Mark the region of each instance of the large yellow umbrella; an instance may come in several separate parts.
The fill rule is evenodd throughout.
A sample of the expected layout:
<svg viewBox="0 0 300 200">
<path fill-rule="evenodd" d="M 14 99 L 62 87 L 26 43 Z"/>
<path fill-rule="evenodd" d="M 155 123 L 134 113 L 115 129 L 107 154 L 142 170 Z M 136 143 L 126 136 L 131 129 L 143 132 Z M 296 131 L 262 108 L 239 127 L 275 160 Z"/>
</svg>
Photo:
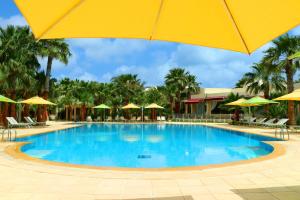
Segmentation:
<svg viewBox="0 0 300 200">
<path fill-rule="evenodd" d="M 122 107 L 122 109 L 140 109 L 140 107 L 132 103 L 131 103 L 127 104 L 127 105 Z"/>
<path fill-rule="evenodd" d="M 71 0 L 14 0 L 20 10 L 29 24 L 34 34 L 37 39 L 70 38 L 132 38 L 180 42 L 205 46 L 232 50 L 241 52 L 250 53 L 267 42 L 286 32 L 300 23 L 300 5 L 299 0 L 180 0 Z"/>
<path fill-rule="evenodd" d="M 36 96 L 31 98 L 30 98 L 26 100 L 20 101 L 19 103 L 27 104 L 36 105 L 56 105 L 56 104 L 46 100 L 38 96 Z"/>
<path fill-rule="evenodd" d="M 300 101 L 300 89 L 296 89 L 298 90 L 294 90 L 293 92 L 286 95 L 284 95 L 280 97 L 273 99 L 277 101 L 281 100 L 296 101 Z"/>
</svg>

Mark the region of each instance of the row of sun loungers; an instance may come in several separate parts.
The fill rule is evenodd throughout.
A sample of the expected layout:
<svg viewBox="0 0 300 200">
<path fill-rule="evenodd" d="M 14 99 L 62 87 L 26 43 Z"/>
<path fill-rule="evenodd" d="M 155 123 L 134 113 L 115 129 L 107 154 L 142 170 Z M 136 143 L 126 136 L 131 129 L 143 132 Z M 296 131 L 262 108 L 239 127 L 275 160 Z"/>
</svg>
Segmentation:
<svg viewBox="0 0 300 200">
<path fill-rule="evenodd" d="M 19 128 L 30 128 L 34 126 L 46 126 L 46 122 L 38 122 L 34 121 L 31 117 L 24 117 L 24 118 L 26 122 L 27 123 L 19 122 L 13 117 L 6 117 L 6 119 L 8 123 L 7 128 L 2 127 L 2 131 L 1 129 L 0 134 L 2 134 L 2 140 L 4 140 L 4 135 L 7 134 L 8 136 L 8 140 L 11 140 L 12 138 L 12 132 L 14 132 L 16 139 L 17 131 L 12 129 Z"/>
<path fill-rule="evenodd" d="M 123 116 L 114 118 L 114 119 L 110 116 L 106 119 L 105 120 L 105 121 L 112 122 L 112 121 L 121 122 L 141 122 L 141 121 L 145 122 L 149 122 L 151 121 L 148 116 L 144 116 L 144 120 L 142 120 L 142 117 L 138 116 L 140 117 L 132 117 L 129 119 L 124 118 Z M 166 121 L 166 117 L 164 116 L 158 116 L 156 120 L 159 121 Z"/>
<path fill-rule="evenodd" d="M 8 128 L 29 128 L 33 126 L 45 126 L 46 124 L 46 122 L 38 122 L 34 121 L 31 117 L 24 117 L 24 118 L 26 122 L 27 123 L 17 122 L 17 120 L 13 117 L 6 117 L 6 118 L 8 122 Z"/>
<path fill-rule="evenodd" d="M 255 126 L 259 126 L 275 128 L 280 128 L 286 126 L 286 124 L 288 121 L 288 119 L 287 118 L 283 118 L 278 120 L 275 118 L 274 118 L 267 120 L 267 118 L 255 119 L 257 118 L 250 118 L 249 120 L 245 120 L 240 122 L 239 123 L 243 125 Z"/>
<path fill-rule="evenodd" d="M 231 121 L 231 119 L 219 118 L 174 118 L 173 121 L 178 122 L 190 122 L 192 123 L 203 122 L 220 123 L 226 123 Z"/>
<path fill-rule="evenodd" d="M 255 119 L 257 118 L 251 118 L 247 121 L 243 121 L 239 123 L 242 125 L 245 125 L 257 127 L 274 128 L 275 130 L 275 137 L 277 137 L 277 133 L 279 132 L 280 138 L 281 136 L 284 140 L 284 133 L 286 132 L 288 136 L 288 140 L 289 138 L 289 131 L 287 127 L 287 123 L 289 119 L 285 118 L 283 118 L 278 120 L 275 118 L 274 118 L 267 120 L 267 118 Z"/>
</svg>

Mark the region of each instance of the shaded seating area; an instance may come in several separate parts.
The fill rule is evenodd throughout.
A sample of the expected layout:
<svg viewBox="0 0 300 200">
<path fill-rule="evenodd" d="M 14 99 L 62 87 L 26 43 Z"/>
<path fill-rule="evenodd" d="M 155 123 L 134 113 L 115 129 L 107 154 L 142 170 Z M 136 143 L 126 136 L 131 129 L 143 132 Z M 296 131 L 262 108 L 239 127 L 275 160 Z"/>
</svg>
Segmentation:
<svg viewBox="0 0 300 200">
<path fill-rule="evenodd" d="M 267 118 L 265 117 L 258 119 L 255 117 L 251 117 L 247 120 L 238 121 L 234 124 L 241 125 L 248 125 L 254 127 L 258 126 L 256 127 L 274 128 L 275 130 L 275 136 L 276 138 L 279 131 L 279 137 L 284 138 L 285 133 L 287 134 L 289 139 L 289 134 L 287 128 L 287 122 L 290 120 L 286 118 L 278 118 L 280 119 L 275 118 L 271 118 L 267 120 Z M 227 106 L 248 107 L 249 109 L 249 116 L 253 116 L 252 115 L 250 107 L 259 106 L 270 104 L 277 104 L 279 103 L 275 101 L 262 98 L 262 97 L 257 96 L 248 100 L 244 99 L 240 99 L 236 101 L 226 104 Z M 274 99 L 277 100 L 279 99 Z"/>
<path fill-rule="evenodd" d="M 202 114 L 204 115 L 192 114 L 174 114 L 172 118 L 172 121 L 177 122 L 181 122 L 200 123 L 228 123 L 231 121 L 232 115 L 233 114 L 212 114 L 208 115 Z"/>
<path fill-rule="evenodd" d="M 100 105 L 92 107 L 92 109 L 96 109 L 100 110 L 100 113 L 95 112 L 94 115 L 94 121 L 113 122 L 128 122 L 126 123 L 135 122 L 143 122 L 166 121 L 166 117 L 161 115 L 161 111 L 159 117 L 156 111 L 159 109 L 160 110 L 164 109 L 163 107 L 155 103 L 152 103 L 146 106 L 140 106 L 133 103 L 128 103 L 128 104 L 121 107 L 115 107 L 113 108 L 109 106 L 104 104 L 100 104 Z"/>
<path fill-rule="evenodd" d="M 87 116 L 87 111 L 90 109 L 93 113 L 93 110 L 94 108 L 90 106 L 79 104 L 70 104 L 68 105 L 64 105 L 64 112 L 65 120 L 68 121 L 75 121 L 73 122 L 81 121 L 85 121 L 90 120 L 92 119 L 87 119 L 88 115 Z"/>
<path fill-rule="evenodd" d="M 8 140 L 12 140 L 12 132 L 16 133 L 15 134 L 15 139 L 17 135 L 17 130 L 15 129 L 22 128 L 31 128 L 34 126 L 45 126 L 47 122 L 40 122 L 34 121 L 31 117 L 27 116 L 23 117 L 26 122 L 18 122 L 15 117 L 9 116 L 6 115 L 4 119 L 6 123 L 3 127 L 1 134 L 2 134 L 2 139 L 4 139 L 4 135 L 7 134 L 8 136 Z M 0 102 L 10 103 L 17 104 L 39 105 L 57 105 L 53 103 L 42 98 L 37 96 L 18 102 L 12 100 L 6 97 L 0 95 Z M 20 119 L 21 115 L 19 115 Z"/>
</svg>

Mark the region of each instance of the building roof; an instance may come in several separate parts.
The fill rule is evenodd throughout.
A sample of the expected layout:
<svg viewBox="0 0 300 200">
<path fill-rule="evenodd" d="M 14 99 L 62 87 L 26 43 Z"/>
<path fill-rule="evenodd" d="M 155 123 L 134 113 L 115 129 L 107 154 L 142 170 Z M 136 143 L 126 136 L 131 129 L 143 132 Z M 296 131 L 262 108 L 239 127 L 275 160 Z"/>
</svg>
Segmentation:
<svg viewBox="0 0 300 200">
<path fill-rule="evenodd" d="M 200 88 L 199 92 L 196 94 L 191 95 L 191 97 L 189 100 L 185 100 L 184 102 L 189 104 L 212 100 L 222 100 L 226 98 L 230 93 L 238 94 L 242 96 L 250 97 L 255 95 L 248 92 L 247 92 L 246 88 Z M 262 94 L 257 94 L 260 95 Z"/>
</svg>

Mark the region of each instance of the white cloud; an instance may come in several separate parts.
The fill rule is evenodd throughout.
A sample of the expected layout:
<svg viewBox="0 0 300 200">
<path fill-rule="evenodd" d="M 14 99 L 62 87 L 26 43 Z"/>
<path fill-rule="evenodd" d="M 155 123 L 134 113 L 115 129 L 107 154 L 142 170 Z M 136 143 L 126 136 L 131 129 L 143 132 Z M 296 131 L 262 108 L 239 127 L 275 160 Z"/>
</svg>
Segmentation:
<svg viewBox="0 0 300 200">
<path fill-rule="evenodd" d="M 257 62 L 262 56 L 262 52 L 271 45 L 268 43 L 250 56 L 248 55 L 222 50 L 181 44 L 173 45 L 169 51 L 164 51 L 166 46 L 163 48 L 154 48 L 153 52 L 148 42 L 137 40 L 130 40 L 118 39 L 114 40 L 100 39 L 81 39 L 69 41 L 73 55 L 67 67 L 56 61 L 53 63 L 53 67 L 58 77 L 61 77 L 60 73 L 69 74 L 69 78 L 85 80 L 97 80 L 103 82 L 109 82 L 111 78 L 118 75 L 127 73 L 138 74 L 140 79 L 150 86 L 163 84 L 165 76 L 172 67 L 183 67 L 198 77 L 198 81 L 201 82 L 203 87 L 233 87 L 236 82 L 241 78 L 244 73 L 249 71 L 249 67 L 253 62 Z M 141 56 L 152 53 L 153 60 L 147 60 L 139 62 L 133 62 L 133 64 L 129 64 L 128 61 L 136 56 Z M 101 71 L 97 71 L 96 66 Z M 99 76 L 94 75 L 99 73 Z"/>
<path fill-rule="evenodd" d="M 137 74 L 140 79 L 145 82 L 146 86 L 150 86 L 159 85 L 163 84 L 164 78 L 164 77 L 167 73 L 171 67 L 171 65 L 165 64 L 163 65 L 156 66 L 150 67 L 140 66 L 130 65 L 132 66 L 123 65 L 108 73 L 103 74 L 100 78 L 99 80 L 104 82 L 108 82 L 114 77 L 123 74 L 129 74 L 127 73 L 133 74 Z"/>
<path fill-rule="evenodd" d="M 97 81 L 97 77 L 92 74 L 87 72 L 83 72 L 82 74 L 77 77 L 77 79 L 87 81 Z"/>
<path fill-rule="evenodd" d="M 193 46 L 189 45 L 179 44 L 174 50 L 169 53 L 167 60 L 165 54 L 162 54 L 161 62 L 150 67 L 143 65 L 121 65 L 107 73 L 103 74 L 99 80 L 108 81 L 114 76 L 126 73 L 138 74 L 141 79 L 146 82 L 146 85 L 158 85 L 163 83 L 165 76 L 171 68 L 178 67 L 183 67 L 198 77 L 198 82 L 201 82 L 203 87 L 234 87 L 235 83 L 241 78 L 243 74 L 249 71 L 252 63 L 257 62 L 261 59 L 263 51 L 270 46 L 270 44 L 266 44 L 250 56 L 245 54 L 230 52 L 230 51 Z M 159 56 L 157 56 L 155 63 L 159 60 Z"/>
<path fill-rule="evenodd" d="M 15 15 L 13 16 L 12 16 L 8 18 L 1 18 L 0 16 L 0 26 L 2 27 L 6 27 L 8 25 L 13 25 L 22 26 L 27 25 L 27 23 L 23 16 L 19 15 Z"/>
<path fill-rule="evenodd" d="M 110 82 L 111 79 L 114 75 L 112 73 L 108 72 L 109 73 L 104 73 L 100 78 L 99 80 L 102 82 Z"/>
<path fill-rule="evenodd" d="M 92 73 L 85 70 L 85 68 L 79 66 L 75 66 L 76 65 L 72 66 L 68 66 L 68 68 L 57 70 L 52 70 L 55 71 L 56 77 L 58 77 L 60 79 L 67 77 L 74 80 L 76 79 L 80 80 L 89 81 L 100 81 L 96 75 Z M 66 72 L 68 73 L 65 73 Z"/>
<path fill-rule="evenodd" d="M 92 59 L 97 61 L 117 63 L 125 60 L 126 56 L 135 54 L 136 53 L 144 51 L 147 47 L 147 45 L 145 41 L 141 40 L 136 40 L 114 39 L 77 39 L 75 40 L 71 40 L 70 44 L 75 48 L 80 48 L 88 59 Z"/>
</svg>

